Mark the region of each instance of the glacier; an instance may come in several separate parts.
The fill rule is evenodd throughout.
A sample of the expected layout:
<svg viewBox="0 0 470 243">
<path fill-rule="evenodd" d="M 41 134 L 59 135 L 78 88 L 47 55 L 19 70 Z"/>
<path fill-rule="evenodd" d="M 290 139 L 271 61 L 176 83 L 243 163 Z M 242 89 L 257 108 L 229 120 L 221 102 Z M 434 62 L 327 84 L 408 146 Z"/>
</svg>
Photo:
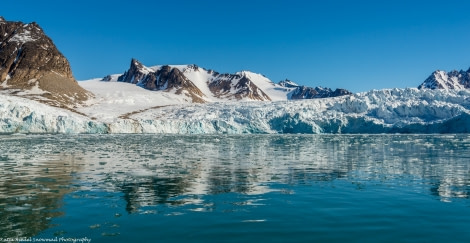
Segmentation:
<svg viewBox="0 0 470 243">
<path fill-rule="evenodd" d="M 85 116 L 80 115 L 68 110 L 54 107 L 32 100 L 26 98 L 0 94 L 0 133 L 8 134 L 15 133 L 64 133 L 68 134 L 87 133 L 106 133 L 108 129 L 105 123 L 96 122 Z"/>
<path fill-rule="evenodd" d="M 466 133 L 470 132 L 470 90 L 434 90 L 409 88 L 407 89 L 392 89 L 376 90 L 339 97 L 305 100 L 229 102 L 218 102 L 202 104 L 186 103 L 171 104 L 160 106 L 156 104 L 148 105 L 143 109 L 137 109 L 125 116 L 103 119 L 76 113 L 69 110 L 53 107 L 28 99 L 14 96 L 0 95 L 0 133 L 66 133 L 70 134 L 89 133 L 161 133 L 184 134 L 268 134 L 295 133 L 313 134 L 332 133 L 336 134 L 349 133 Z M 107 113 L 106 109 L 100 112 Z"/>
</svg>

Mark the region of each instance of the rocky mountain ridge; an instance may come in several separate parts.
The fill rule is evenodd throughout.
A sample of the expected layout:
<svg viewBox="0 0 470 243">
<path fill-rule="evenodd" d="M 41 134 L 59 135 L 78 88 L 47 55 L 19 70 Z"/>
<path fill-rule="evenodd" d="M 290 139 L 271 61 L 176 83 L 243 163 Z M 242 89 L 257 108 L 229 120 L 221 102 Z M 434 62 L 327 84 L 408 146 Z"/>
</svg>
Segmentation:
<svg viewBox="0 0 470 243">
<path fill-rule="evenodd" d="M 467 71 L 461 70 L 459 71 L 455 70 L 447 72 L 441 70 L 437 70 L 430 75 L 422 84 L 418 86 L 418 89 L 466 89 L 470 88 L 470 67 Z"/>
<path fill-rule="evenodd" d="M 292 99 L 308 99 L 332 97 L 352 94 L 348 91 L 343 89 L 338 89 L 334 91 L 328 88 L 317 87 L 313 88 L 299 85 L 289 80 L 282 81 L 277 84 L 262 75 L 247 71 L 243 71 L 232 74 L 226 73 L 222 74 L 215 71 L 202 68 L 195 65 L 168 65 L 149 67 L 145 66 L 136 59 L 132 59 L 128 70 L 114 80 L 111 75 L 106 76 L 102 81 L 115 81 L 131 83 L 135 84 L 149 90 L 172 92 L 176 94 L 183 94 L 189 98 L 193 103 L 202 103 L 214 101 L 235 100 L 270 101 Z"/>
<path fill-rule="evenodd" d="M 337 89 L 333 91 L 332 89 L 323 87 L 314 87 L 314 88 L 306 86 L 300 85 L 290 80 L 286 79 L 278 83 L 279 85 L 288 88 L 294 88 L 294 90 L 289 93 L 289 97 L 294 100 L 297 99 L 310 99 L 321 98 L 334 97 L 353 94 L 351 92 L 345 89 Z"/>
<path fill-rule="evenodd" d="M 55 106 L 71 106 L 84 101 L 92 95 L 89 92 L 80 87 L 73 76 L 69 62 L 65 57 L 57 48 L 49 37 L 44 32 L 38 24 L 34 22 L 27 24 L 21 22 L 7 21 L 2 17 L 0 17 L 0 89 L 15 95 L 31 96 L 30 97 Z"/>
</svg>

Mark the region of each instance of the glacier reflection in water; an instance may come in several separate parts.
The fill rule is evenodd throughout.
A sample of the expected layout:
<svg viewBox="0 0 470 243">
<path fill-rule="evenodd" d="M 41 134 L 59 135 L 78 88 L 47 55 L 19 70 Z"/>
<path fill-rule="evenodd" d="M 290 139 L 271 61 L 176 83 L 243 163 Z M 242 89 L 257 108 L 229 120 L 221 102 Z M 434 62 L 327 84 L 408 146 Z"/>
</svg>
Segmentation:
<svg viewBox="0 0 470 243">
<path fill-rule="evenodd" d="M 260 240 L 295 241 L 309 240 L 348 241 L 372 241 L 395 240 L 399 237 L 428 241 L 437 241 L 458 235 L 459 239 L 470 240 L 470 233 L 463 229 L 470 227 L 470 204 L 468 200 L 470 191 L 470 137 L 466 135 L 248 135 L 231 136 L 213 135 L 184 136 L 162 135 L 80 135 L 74 136 L 28 135 L 28 136 L 0 136 L 0 237 L 86 237 L 101 241 L 132 240 L 141 241 L 155 239 L 198 241 L 256 241 Z M 421 224 L 420 229 L 410 230 L 412 224 Z"/>
</svg>

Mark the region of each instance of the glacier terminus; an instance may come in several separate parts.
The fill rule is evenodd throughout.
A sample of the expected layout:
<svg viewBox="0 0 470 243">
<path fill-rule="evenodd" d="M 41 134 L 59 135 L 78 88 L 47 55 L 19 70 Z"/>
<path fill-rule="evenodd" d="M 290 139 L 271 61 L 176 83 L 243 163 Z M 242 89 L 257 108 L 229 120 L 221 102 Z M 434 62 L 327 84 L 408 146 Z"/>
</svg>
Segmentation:
<svg viewBox="0 0 470 243">
<path fill-rule="evenodd" d="M 412 89 L 398 89 L 376 90 L 338 97 L 319 99 L 274 101 L 217 102 L 202 104 L 166 104 L 136 109 L 132 104 L 139 106 L 139 99 L 153 99 L 148 90 L 141 89 L 143 95 L 137 94 L 126 96 L 126 91 L 109 92 L 102 94 L 102 100 L 98 104 L 80 108 L 83 115 L 68 110 L 50 106 L 39 102 L 20 97 L 0 96 L 0 133 L 127 133 L 226 134 L 259 133 L 263 134 L 282 133 L 305 133 L 310 134 L 331 133 L 470 133 L 470 90 Z M 123 104 L 120 110 L 127 115 L 116 117 L 121 102 L 129 102 L 129 105 Z M 102 81 L 88 81 L 102 85 Z M 109 115 L 102 107 L 109 108 Z M 118 107 L 115 111 L 108 107 Z M 134 108 L 133 112 L 125 109 Z"/>
</svg>

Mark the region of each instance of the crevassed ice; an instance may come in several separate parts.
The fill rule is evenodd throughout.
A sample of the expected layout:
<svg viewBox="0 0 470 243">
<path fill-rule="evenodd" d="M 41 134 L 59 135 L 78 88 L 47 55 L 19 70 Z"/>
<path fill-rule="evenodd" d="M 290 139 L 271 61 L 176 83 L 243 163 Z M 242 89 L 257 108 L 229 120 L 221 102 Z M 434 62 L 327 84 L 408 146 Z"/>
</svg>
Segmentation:
<svg viewBox="0 0 470 243">
<path fill-rule="evenodd" d="M 151 109 L 136 109 L 137 112 L 124 119 L 119 118 L 102 120 L 98 119 L 94 120 L 71 112 L 17 97 L 0 96 L 0 132 L 5 133 L 164 133 L 191 134 L 216 133 L 238 134 L 245 133 L 465 133 L 470 132 L 470 92 L 466 90 L 429 90 L 407 89 L 388 89 L 386 90 L 377 90 L 341 97 L 307 100 L 266 102 L 226 102 L 203 104 L 183 104 L 158 107 Z"/>
</svg>

